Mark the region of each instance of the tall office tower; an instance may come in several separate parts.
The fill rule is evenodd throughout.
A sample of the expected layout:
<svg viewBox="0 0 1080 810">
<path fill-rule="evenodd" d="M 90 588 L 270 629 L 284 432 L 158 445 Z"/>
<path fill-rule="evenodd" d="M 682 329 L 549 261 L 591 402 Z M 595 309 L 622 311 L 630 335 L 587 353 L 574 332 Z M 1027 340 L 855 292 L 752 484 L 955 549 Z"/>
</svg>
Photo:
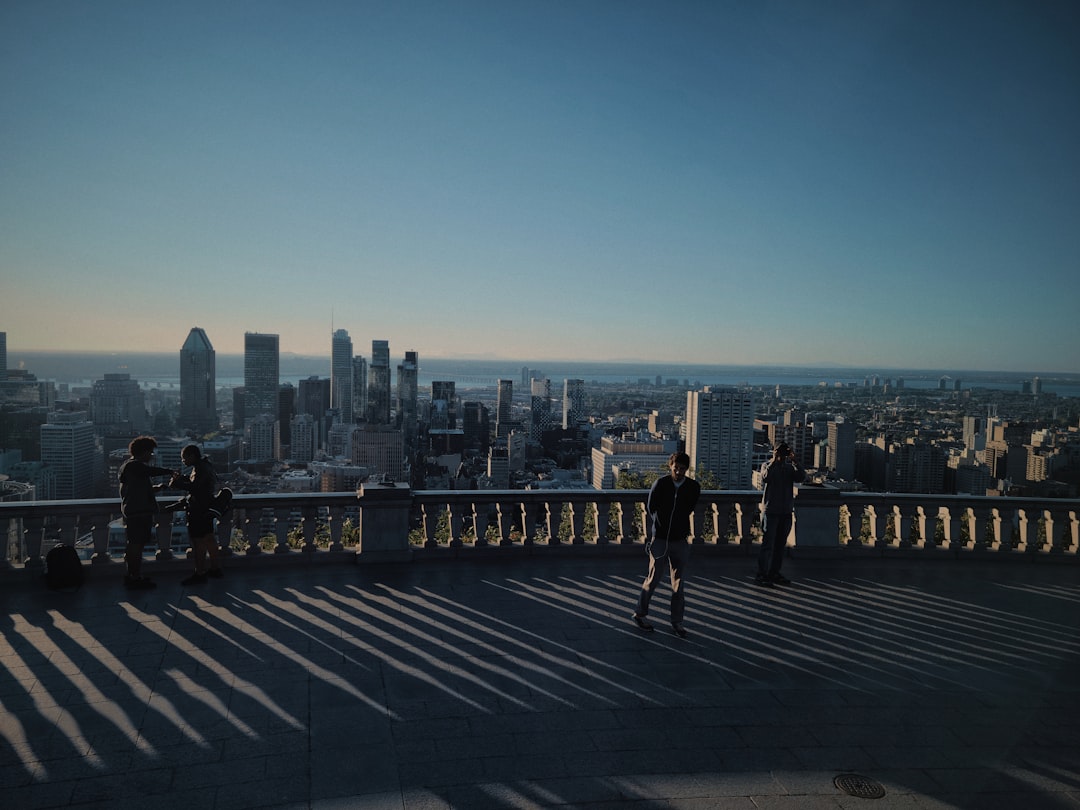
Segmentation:
<svg viewBox="0 0 1080 810">
<path fill-rule="evenodd" d="M 747 489 L 751 488 L 753 442 L 754 400 L 753 393 L 734 389 L 715 390 L 707 386 L 700 391 L 687 391 L 686 426 L 686 452 L 690 455 L 691 466 L 699 474 L 706 471 L 715 475 L 719 487 L 727 489 Z"/>
<path fill-rule="evenodd" d="M 512 428 L 511 424 L 512 416 L 513 381 L 508 379 L 498 379 L 496 417 L 496 437 L 506 437 Z"/>
<path fill-rule="evenodd" d="M 351 460 L 353 464 L 366 467 L 372 474 L 384 476 L 394 481 L 403 480 L 405 472 L 403 435 L 401 431 L 388 425 L 368 425 L 359 426 L 353 431 L 351 439 Z"/>
<path fill-rule="evenodd" d="M 984 427 L 986 421 L 982 417 L 966 415 L 962 420 L 963 440 L 965 448 L 977 452 L 984 450 L 986 438 Z"/>
<path fill-rule="evenodd" d="M 406 443 L 410 444 L 417 431 L 418 407 L 418 353 L 414 351 L 406 351 L 403 362 L 397 368 L 397 422 L 404 432 Z"/>
<path fill-rule="evenodd" d="M 549 379 L 531 379 L 530 438 L 539 441 L 545 432 L 552 429 L 551 384 Z"/>
<path fill-rule="evenodd" d="M 290 458 L 297 463 L 308 463 L 314 460 L 319 440 L 315 418 L 309 413 L 299 413 L 292 418 L 290 426 L 291 441 L 290 448 Z"/>
<path fill-rule="evenodd" d="M 295 388 L 289 381 L 279 386 L 277 418 L 280 426 L 280 440 L 283 445 L 291 445 L 291 420 L 296 413 L 297 393 Z"/>
<path fill-rule="evenodd" d="M 432 390 L 431 427 L 435 429 L 456 429 L 457 404 L 455 389 L 455 383 L 451 381 L 432 381 Z"/>
<path fill-rule="evenodd" d="M 490 443 L 490 418 L 488 409 L 480 402 L 466 400 L 463 404 L 462 417 L 462 426 L 466 448 L 486 453 Z"/>
<path fill-rule="evenodd" d="M 585 387 L 584 379 L 564 379 L 563 408 L 563 429 L 571 429 L 587 422 Z"/>
<path fill-rule="evenodd" d="M 253 461 L 268 461 L 277 460 L 280 455 L 280 424 L 272 413 L 260 413 L 248 421 L 245 431 L 248 447 L 247 459 Z"/>
<path fill-rule="evenodd" d="M 264 334 L 247 332 L 245 336 L 244 385 L 246 392 L 245 411 L 244 415 L 245 425 L 260 414 L 269 414 L 276 418 L 278 407 L 279 369 L 279 336 L 275 334 Z"/>
<path fill-rule="evenodd" d="M 7 359 L 6 336 L 6 332 L 0 331 L 0 381 L 6 381 L 7 377 Z"/>
<path fill-rule="evenodd" d="M 94 426 L 87 418 L 87 412 L 53 412 L 48 414 L 48 422 L 40 426 L 41 446 L 41 461 L 55 471 L 55 499 L 76 499 L 91 498 L 95 496 L 95 460 L 97 456 L 95 448 Z"/>
<path fill-rule="evenodd" d="M 357 355 L 352 360 L 353 408 L 354 422 L 361 422 L 367 418 L 368 408 L 368 364 L 363 356 Z"/>
<path fill-rule="evenodd" d="M 332 336 L 331 377 L 331 407 L 337 410 L 341 421 L 349 423 L 354 422 L 353 382 L 353 344 L 348 332 L 343 329 L 337 329 Z"/>
<path fill-rule="evenodd" d="M 321 378 L 317 376 L 313 376 L 299 380 L 297 403 L 297 413 L 311 415 L 315 423 L 317 448 L 325 446 L 327 428 L 327 412 L 330 408 L 331 382 L 330 378 Z"/>
<path fill-rule="evenodd" d="M 389 425 L 391 406 L 391 374 L 389 349 L 388 340 L 372 340 L 372 355 L 368 377 L 368 423 Z"/>
<path fill-rule="evenodd" d="M 129 373 L 106 373 L 103 380 L 94 381 L 90 397 L 90 416 L 95 429 L 100 435 L 115 436 L 135 436 L 149 429 L 150 421 L 146 406 L 146 398 L 137 381 L 131 379 Z"/>
<path fill-rule="evenodd" d="M 1042 393 L 1042 383 L 1040 378 L 1036 376 L 1032 378 L 1031 385 L 1031 393 L 1037 396 Z"/>
<path fill-rule="evenodd" d="M 527 366 L 523 366 L 521 369 L 521 383 L 523 388 L 529 385 L 532 377 L 531 369 Z"/>
<path fill-rule="evenodd" d="M 204 330 L 193 326 L 180 351 L 180 410 L 178 426 L 202 435 L 218 431 L 219 425 L 216 403 L 216 354 Z"/>
<path fill-rule="evenodd" d="M 837 478 L 848 481 L 853 480 L 855 476 L 855 426 L 854 422 L 838 421 L 831 421 L 828 425 L 828 449 L 827 464 Z"/>
</svg>

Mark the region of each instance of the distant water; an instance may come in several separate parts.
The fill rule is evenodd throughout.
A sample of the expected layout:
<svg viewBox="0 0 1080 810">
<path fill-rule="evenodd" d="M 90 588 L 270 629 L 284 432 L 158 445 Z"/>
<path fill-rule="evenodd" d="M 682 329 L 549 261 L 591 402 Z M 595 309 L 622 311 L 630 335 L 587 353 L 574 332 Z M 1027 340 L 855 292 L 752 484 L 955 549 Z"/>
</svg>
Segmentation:
<svg viewBox="0 0 1080 810">
<path fill-rule="evenodd" d="M 747 385 L 755 387 L 833 385 L 860 385 L 876 376 L 881 381 L 902 379 L 907 389 L 937 389 L 943 376 L 950 391 L 958 379 L 962 389 L 986 388 L 1020 393 L 1023 384 L 1038 375 L 1044 391 L 1067 397 L 1080 397 L 1080 374 L 985 372 L 957 370 L 787 367 L 783 366 L 688 365 L 647 363 L 453 359 L 441 358 L 421 359 L 419 384 L 428 387 L 432 380 L 453 380 L 459 389 L 493 387 L 498 379 L 510 379 L 520 388 L 523 367 L 552 380 L 553 393 L 560 393 L 562 381 L 567 378 L 604 383 L 670 382 L 693 387 L 704 385 Z M 40 378 L 76 386 L 88 386 L 108 373 L 127 373 L 144 385 L 169 387 L 179 384 L 179 353 L 103 353 L 16 351 L 8 350 L 8 368 L 25 368 Z M 330 356 L 320 357 L 282 354 L 280 361 L 280 380 L 294 384 L 311 376 L 329 377 Z M 243 385 L 243 355 L 217 354 L 217 383 L 222 386 Z"/>
</svg>

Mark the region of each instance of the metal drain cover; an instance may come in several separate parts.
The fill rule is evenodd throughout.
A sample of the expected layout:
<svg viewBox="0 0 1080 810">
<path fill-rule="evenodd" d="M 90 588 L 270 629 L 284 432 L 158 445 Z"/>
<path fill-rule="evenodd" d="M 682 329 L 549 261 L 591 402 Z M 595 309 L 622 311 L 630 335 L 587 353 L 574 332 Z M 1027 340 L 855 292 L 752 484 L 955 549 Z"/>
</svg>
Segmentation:
<svg viewBox="0 0 1080 810">
<path fill-rule="evenodd" d="M 878 799 L 887 795 L 884 788 L 878 781 L 856 774 L 842 774 L 834 777 L 834 785 L 839 789 L 852 796 L 870 799 Z"/>
</svg>

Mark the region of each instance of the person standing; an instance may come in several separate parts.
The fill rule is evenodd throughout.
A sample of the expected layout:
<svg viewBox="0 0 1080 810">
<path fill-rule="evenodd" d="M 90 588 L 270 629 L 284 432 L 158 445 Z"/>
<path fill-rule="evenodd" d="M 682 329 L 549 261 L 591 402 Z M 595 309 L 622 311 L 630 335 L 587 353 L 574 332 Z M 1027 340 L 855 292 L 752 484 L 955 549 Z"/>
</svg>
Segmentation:
<svg viewBox="0 0 1080 810">
<path fill-rule="evenodd" d="M 156 584 L 141 573 L 145 545 L 152 540 L 158 509 L 155 493 L 167 486 L 163 483 L 155 484 L 152 479 L 161 476 L 175 476 L 174 471 L 149 464 L 156 452 L 157 442 L 153 437 L 144 435 L 135 438 L 129 444 L 129 457 L 120 467 L 118 476 L 120 485 L 121 509 L 124 518 L 126 543 L 125 553 L 126 573 L 124 582 L 127 589 L 142 590 L 155 588 Z"/>
<path fill-rule="evenodd" d="M 647 620 L 650 602 L 659 580 L 663 561 L 667 560 L 671 585 L 671 621 L 673 632 L 684 638 L 688 635 L 683 625 L 685 602 L 684 582 L 689 555 L 690 520 L 700 496 L 701 488 L 698 482 L 686 476 L 690 462 L 688 454 L 682 452 L 671 454 L 668 465 L 671 474 L 657 479 L 650 490 L 645 508 L 650 518 L 649 563 L 648 573 L 642 585 L 636 609 L 631 618 L 642 631 L 651 632 L 654 628 Z"/>
<path fill-rule="evenodd" d="M 795 484 L 805 481 L 805 471 L 797 463 L 794 452 L 787 443 L 782 442 L 775 447 L 773 458 L 762 466 L 764 516 L 762 520 L 762 544 L 758 560 L 758 568 L 755 584 L 766 587 L 791 584 L 789 580 L 780 573 L 787 541 L 792 527 L 793 519 Z"/>
<path fill-rule="evenodd" d="M 217 487 L 217 477 L 210 459 L 202 454 L 197 445 L 189 444 L 182 449 L 181 456 L 184 465 L 191 468 L 190 476 L 174 475 L 170 483 L 171 488 L 185 490 L 188 494 L 180 501 L 167 507 L 171 510 L 185 508 L 190 545 L 194 553 L 195 572 L 180 583 L 184 586 L 205 583 L 208 577 L 221 578 L 223 574 L 219 561 L 219 552 L 214 523 L 214 516 L 211 512 Z"/>
</svg>

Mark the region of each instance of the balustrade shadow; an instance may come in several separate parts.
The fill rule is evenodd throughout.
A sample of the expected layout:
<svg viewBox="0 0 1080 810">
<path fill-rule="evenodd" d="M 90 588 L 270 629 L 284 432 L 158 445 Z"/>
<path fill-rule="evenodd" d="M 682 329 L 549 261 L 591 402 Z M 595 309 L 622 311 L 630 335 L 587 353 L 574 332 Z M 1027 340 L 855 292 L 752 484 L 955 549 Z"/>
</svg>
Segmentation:
<svg viewBox="0 0 1080 810">
<path fill-rule="evenodd" d="M 645 568 L 644 558 L 455 561 L 367 568 L 250 571 L 191 590 L 163 578 L 159 590 L 135 595 L 105 586 L 59 595 L 20 587 L 5 591 L 0 662 L 0 786 L 10 807 L 315 807 L 338 800 L 362 807 L 668 806 L 731 797 L 800 797 L 840 808 L 832 774 L 863 770 L 886 784 L 890 796 L 923 796 L 959 806 L 1021 794 L 1027 806 L 1062 806 L 1080 790 L 1080 684 L 1080 591 L 1071 568 L 798 560 L 788 566 L 799 581 L 788 589 L 761 589 L 733 573 L 730 559 L 702 556 L 692 561 L 687 604 L 688 640 L 665 632 L 666 582 L 652 601 L 657 632 L 643 635 L 629 620 Z"/>
</svg>

